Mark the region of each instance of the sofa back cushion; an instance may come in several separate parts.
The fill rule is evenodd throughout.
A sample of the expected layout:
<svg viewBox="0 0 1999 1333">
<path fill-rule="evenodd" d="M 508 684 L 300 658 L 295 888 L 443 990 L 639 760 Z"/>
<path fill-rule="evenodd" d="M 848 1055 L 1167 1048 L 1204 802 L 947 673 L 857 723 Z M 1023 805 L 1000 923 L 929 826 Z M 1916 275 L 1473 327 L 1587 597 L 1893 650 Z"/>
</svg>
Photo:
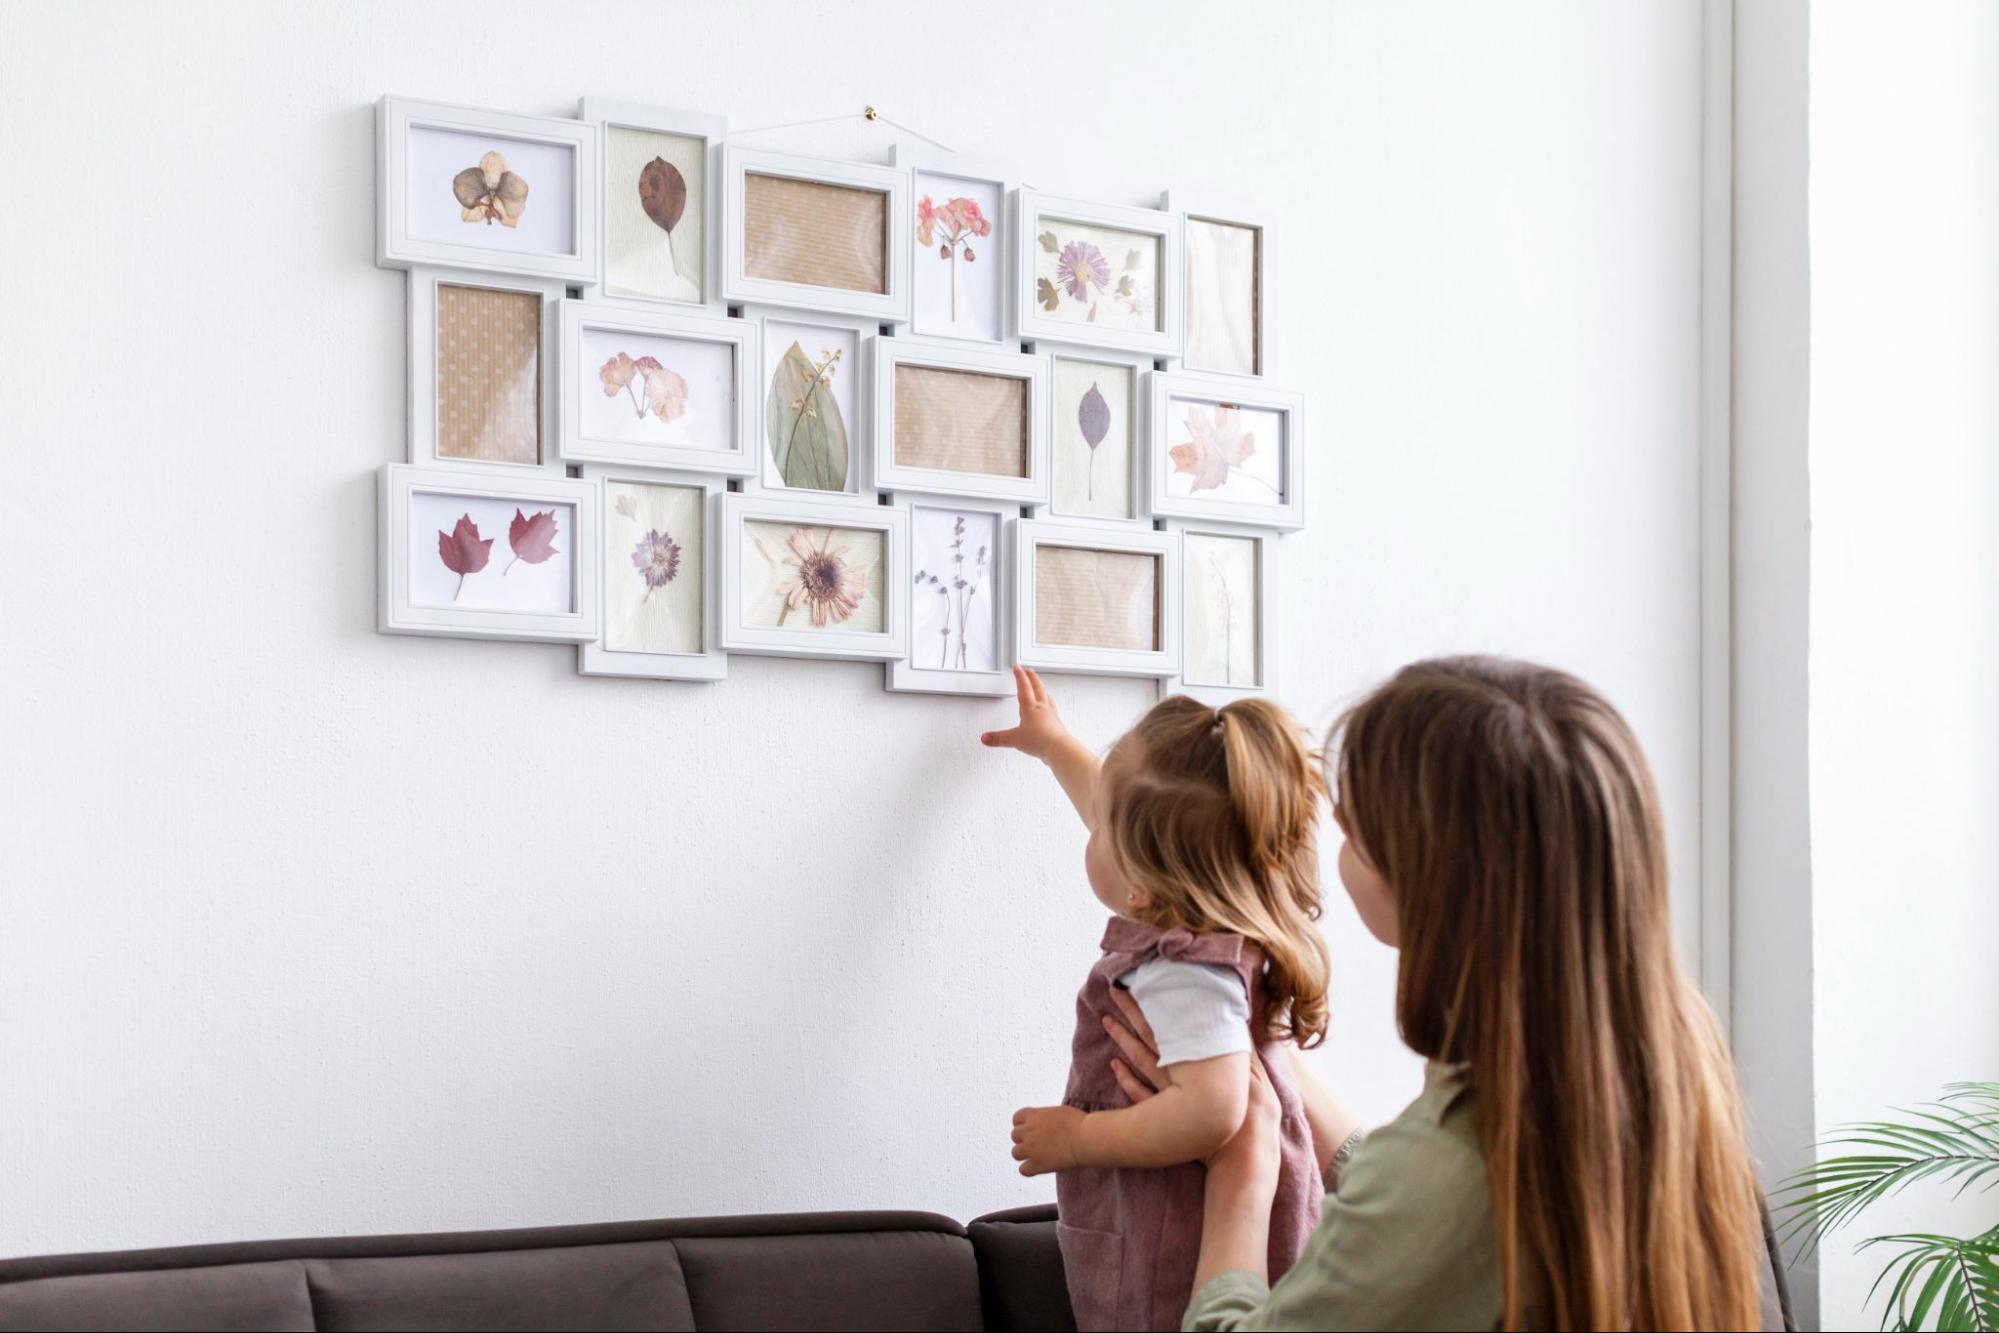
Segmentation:
<svg viewBox="0 0 1999 1333">
<path fill-rule="evenodd" d="M 304 1269 L 294 1260 L 158 1270 L 99 1272 L 42 1277 L 0 1284 L 0 1330 L 260 1330 L 311 1331 L 315 1326 Z"/>
<path fill-rule="evenodd" d="M 318 1329 L 347 1333 L 417 1329 L 499 1333 L 552 1328 L 617 1331 L 697 1329 L 673 1242 L 663 1241 L 411 1256 L 305 1260 Z"/>
</svg>

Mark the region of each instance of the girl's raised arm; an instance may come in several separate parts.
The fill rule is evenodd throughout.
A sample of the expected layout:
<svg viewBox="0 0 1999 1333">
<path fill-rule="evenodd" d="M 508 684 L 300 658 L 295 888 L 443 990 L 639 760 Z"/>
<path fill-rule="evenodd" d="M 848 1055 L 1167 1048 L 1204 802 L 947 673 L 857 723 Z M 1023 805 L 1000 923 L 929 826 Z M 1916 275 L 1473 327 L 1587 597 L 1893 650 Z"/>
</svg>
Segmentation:
<svg viewBox="0 0 1999 1333">
<path fill-rule="evenodd" d="M 984 732 L 980 739 L 987 747 L 1015 749 L 1041 760 L 1049 767 L 1085 824 L 1091 826 L 1095 817 L 1095 790 L 1102 763 L 1096 754 L 1074 737 L 1063 724 L 1043 682 L 1031 668 L 1014 667 L 1020 715 L 1019 724 L 1007 730 Z"/>
</svg>

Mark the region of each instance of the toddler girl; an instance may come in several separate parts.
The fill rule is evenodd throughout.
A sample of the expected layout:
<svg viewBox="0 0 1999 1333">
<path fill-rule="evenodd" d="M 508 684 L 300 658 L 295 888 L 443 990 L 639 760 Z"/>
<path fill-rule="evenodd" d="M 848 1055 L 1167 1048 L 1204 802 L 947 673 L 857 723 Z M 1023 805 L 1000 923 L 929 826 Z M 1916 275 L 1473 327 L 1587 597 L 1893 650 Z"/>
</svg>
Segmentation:
<svg viewBox="0 0 1999 1333">
<path fill-rule="evenodd" d="M 1327 956 L 1313 923 L 1319 909 L 1315 835 L 1324 781 L 1297 725 L 1276 705 L 1252 698 L 1216 710 L 1181 695 L 1161 701 L 1100 760 L 1066 730 L 1037 675 L 1016 668 L 1021 723 L 981 738 L 987 745 L 1016 748 L 1047 763 L 1090 830 L 1084 863 L 1091 889 L 1111 913 L 1099 960 L 1079 993 L 1070 1072 L 1062 1106 L 1016 1112 L 1013 1154 L 1026 1175 L 1057 1171 L 1058 1234 L 1079 1329 L 1177 1329 L 1191 1295 L 1201 1230 L 1205 1159 L 1233 1136 L 1245 1117 L 1251 1059 L 1260 1057 L 1282 1105 L 1283 1170 L 1269 1228 L 1271 1279 L 1290 1267 L 1317 1221 L 1322 1190 L 1309 1130 L 1280 1043 L 1317 1044 L 1326 1029 Z M 1135 1106 L 1118 1089 L 1107 1021 L 1118 1016 L 1112 988 L 1127 989 L 1152 1029 L 1167 1087 Z"/>
</svg>

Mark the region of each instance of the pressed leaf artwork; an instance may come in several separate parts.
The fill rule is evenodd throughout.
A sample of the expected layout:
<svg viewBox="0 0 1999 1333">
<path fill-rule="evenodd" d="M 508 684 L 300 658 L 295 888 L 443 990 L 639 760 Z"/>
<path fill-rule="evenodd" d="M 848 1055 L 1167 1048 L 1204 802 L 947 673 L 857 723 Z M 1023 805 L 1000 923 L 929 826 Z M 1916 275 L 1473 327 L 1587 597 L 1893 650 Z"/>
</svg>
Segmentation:
<svg viewBox="0 0 1999 1333">
<path fill-rule="evenodd" d="M 538 511 L 531 516 L 524 515 L 517 507 L 508 535 L 514 558 L 502 573 L 510 572 L 514 563 L 525 561 L 531 564 L 541 564 L 556 554 L 553 543 L 559 531 L 555 514 L 552 510 Z"/>
<path fill-rule="evenodd" d="M 610 651 L 648 653 L 699 653 L 703 648 L 705 494 L 699 486 L 606 480 L 604 646 Z"/>
<path fill-rule="evenodd" d="M 452 192 L 461 207 L 461 221 L 468 222 L 499 223 L 509 228 L 517 227 L 527 203 L 529 188 L 525 180 L 507 167 L 506 159 L 497 151 L 487 151 L 476 165 L 459 171 L 452 181 Z"/>
<path fill-rule="evenodd" d="M 1042 217 L 1034 251 L 1037 304 L 1042 312 L 1058 319 L 1123 331 L 1157 332 L 1162 327 L 1158 305 L 1161 246 L 1160 236 Z"/>
<path fill-rule="evenodd" d="M 1038 644 L 1149 652 L 1158 648 L 1158 557 L 1148 553 L 1044 544 L 1035 548 L 1034 633 Z"/>
<path fill-rule="evenodd" d="M 531 465 L 540 462 L 542 297 L 533 293 L 440 282 L 435 289 L 435 366 L 437 401 L 436 449 L 439 457 Z"/>
<path fill-rule="evenodd" d="M 532 492 L 522 499 L 463 493 L 412 491 L 408 502 L 407 527 L 410 537 L 406 575 L 410 605 L 466 610 L 515 611 L 539 614 L 574 611 L 573 567 L 567 541 L 558 540 L 570 531 L 575 506 L 567 503 L 532 503 Z M 420 538 L 424 533 L 435 533 L 435 547 Z M 503 533 L 506 550 L 495 553 Z"/>
<path fill-rule="evenodd" d="M 745 621 L 761 627 L 876 633 L 882 630 L 883 535 L 879 530 L 783 524 L 757 521 L 743 524 Z"/>
<path fill-rule="evenodd" d="M 917 365 L 905 362 L 893 368 L 893 459 L 898 466 L 988 476 L 1018 478 L 1027 475 L 1029 438 L 1027 381 L 1015 377 Z"/>
<path fill-rule="evenodd" d="M 1183 361 L 1191 369 L 1250 375 L 1261 371 L 1261 349 L 1258 343 L 1258 315 L 1261 302 L 1261 232 L 1256 228 L 1189 217 L 1185 231 L 1187 258 L 1187 337 Z"/>
<path fill-rule="evenodd" d="M 733 344 L 585 324 L 580 333 L 577 365 L 568 372 L 577 378 L 581 434 L 587 439 L 654 446 L 730 450 L 736 446 L 736 350 Z"/>
<path fill-rule="evenodd" d="M 997 558 L 998 518 L 995 514 L 916 507 L 912 513 L 912 539 L 917 569 L 913 577 L 915 608 L 912 665 L 929 669 L 986 672 L 998 670 L 997 599 L 989 590 Z"/>
<path fill-rule="evenodd" d="M 881 191 L 751 172 L 744 177 L 744 273 L 749 278 L 876 294 L 887 293 L 888 195 Z"/>
<path fill-rule="evenodd" d="M 1054 512 L 1065 515 L 1121 519 L 1133 517 L 1131 486 L 1135 371 L 1129 365 L 1058 356 L 1053 361 L 1052 391 L 1054 396 Z"/>
<path fill-rule="evenodd" d="M 1167 494 L 1177 497 L 1196 496 L 1245 503 L 1283 503 L 1283 452 L 1286 447 L 1284 414 L 1266 409 L 1174 398 L 1169 401 L 1169 418 L 1174 424 L 1168 449 Z"/>
<path fill-rule="evenodd" d="M 705 229 L 707 145 L 701 137 L 612 125 L 605 129 L 605 203 L 606 289 L 610 294 L 698 304 L 705 297 L 706 244 Z"/>
<path fill-rule="evenodd" d="M 1261 681 L 1257 628 L 1260 616 L 1257 542 L 1251 538 L 1189 532 L 1184 539 L 1183 585 L 1184 679 L 1188 684 L 1229 687 L 1255 687 Z"/>
<path fill-rule="evenodd" d="M 845 356 L 845 348 L 820 346 L 816 357 L 808 357 L 802 345 L 793 340 L 772 371 L 764 415 L 769 453 L 780 481 L 787 487 L 844 492 L 848 482 L 849 442 L 845 420 L 832 386 Z"/>
<path fill-rule="evenodd" d="M 481 538 L 479 530 L 468 513 L 461 516 L 449 534 L 440 530 L 437 535 L 439 556 L 446 568 L 458 576 L 458 582 L 453 594 L 454 602 L 462 591 L 465 576 L 484 570 L 489 561 L 493 538 Z"/>
</svg>

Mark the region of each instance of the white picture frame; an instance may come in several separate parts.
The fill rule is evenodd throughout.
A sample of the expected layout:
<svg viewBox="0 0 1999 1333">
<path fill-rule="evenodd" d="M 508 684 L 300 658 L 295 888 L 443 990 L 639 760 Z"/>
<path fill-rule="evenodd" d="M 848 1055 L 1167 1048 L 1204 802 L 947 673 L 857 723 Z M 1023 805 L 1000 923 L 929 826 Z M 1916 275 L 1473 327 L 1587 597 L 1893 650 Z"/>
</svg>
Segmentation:
<svg viewBox="0 0 1999 1333">
<path fill-rule="evenodd" d="M 967 157 L 927 145 L 899 142 L 891 148 L 891 165 L 908 172 L 912 235 L 909 247 L 911 271 L 910 332 L 915 336 L 967 342 L 976 345 L 1013 345 L 1019 341 L 1014 310 L 1016 250 L 1012 243 L 1010 198 L 1018 183 L 1011 166 L 991 160 Z M 957 318 L 937 317 L 927 309 L 926 258 L 933 264 L 945 262 L 940 254 L 918 241 L 926 180 L 952 179 L 977 187 L 966 195 L 980 200 L 993 234 L 949 248 L 956 252 L 969 248 L 996 277 L 990 332 L 978 332 L 979 321 L 973 309 L 962 310 Z M 955 271 L 961 262 L 955 252 L 949 261 Z M 970 269 L 951 273 L 954 280 Z"/>
<path fill-rule="evenodd" d="M 596 488 L 598 503 L 599 602 L 596 637 L 578 644 L 578 671 L 581 675 L 710 682 L 726 679 L 729 656 L 721 649 L 719 629 L 720 570 L 717 558 L 722 496 L 727 493 L 727 479 L 715 474 L 593 464 L 582 467 L 582 478 Z M 702 597 L 700 650 L 695 652 L 646 652 L 608 647 L 611 581 L 622 569 L 617 560 L 626 553 L 608 549 L 613 486 L 620 484 L 681 487 L 702 492 L 700 508 L 702 520 L 700 589 Z"/>
<path fill-rule="evenodd" d="M 899 168 L 794 155 L 727 144 L 722 153 L 722 297 L 731 304 L 760 304 L 870 318 L 880 323 L 907 323 L 910 305 L 910 219 L 909 173 Z M 886 291 L 874 292 L 753 276 L 746 271 L 746 180 L 750 175 L 770 176 L 883 194 L 885 211 L 883 280 Z"/>
<path fill-rule="evenodd" d="M 908 600 L 901 595 L 901 584 L 910 579 L 908 511 L 880 504 L 871 496 L 856 500 L 810 500 L 732 492 L 722 496 L 721 549 L 722 594 L 719 607 L 722 648 L 732 653 L 832 659 L 890 661 L 907 656 L 909 635 Z M 880 631 L 851 631 L 801 626 L 747 624 L 744 609 L 749 588 L 745 566 L 746 526 L 750 522 L 783 526 L 871 530 L 881 534 Z"/>
<path fill-rule="evenodd" d="M 871 370 L 872 349 L 884 326 L 870 317 L 763 306 L 743 306 L 740 320 L 755 329 L 756 377 L 746 389 L 756 426 L 750 443 L 753 465 L 742 477 L 741 488 L 746 493 L 835 499 L 874 498 L 877 490 L 873 477 L 872 415 L 874 387 Z M 851 361 L 844 358 L 835 373 L 834 400 L 838 403 L 842 386 L 847 389 L 847 408 L 842 409 L 848 447 L 848 484 L 839 491 L 790 486 L 783 483 L 770 442 L 774 419 L 771 402 L 773 377 L 785 353 L 776 349 L 784 340 L 779 331 L 792 336 L 806 335 L 800 346 L 805 355 L 817 362 L 819 349 L 814 330 L 838 332 L 832 342 L 853 348 Z"/>
<path fill-rule="evenodd" d="M 1295 530 L 1304 525 L 1304 416 L 1302 395 L 1244 377 L 1153 371 L 1148 382 L 1150 506 L 1155 517 L 1200 519 Z M 1269 501 L 1172 494 L 1175 468 L 1167 463 L 1174 445 L 1190 443 L 1168 438 L 1177 431 L 1171 404 L 1176 399 L 1191 399 L 1211 405 L 1244 408 L 1280 415 L 1284 421 L 1284 454 L 1275 472 L 1280 484 L 1259 483 L 1278 493 Z"/>
<path fill-rule="evenodd" d="M 1068 524 L 1036 519 L 1021 519 L 1014 526 L 1013 646 L 1017 663 L 1040 671 L 1164 679 L 1179 672 L 1181 641 L 1178 620 L 1179 540 L 1163 531 Z M 1041 641 L 1037 633 L 1036 596 L 1037 562 L 1046 547 L 1150 556 L 1155 558 L 1154 648 L 1148 650 Z"/>
<path fill-rule="evenodd" d="M 881 490 L 1009 501 L 1017 505 L 1045 504 L 1049 494 L 1049 457 L 1047 419 L 1048 364 L 1041 356 L 999 348 L 907 337 L 876 337 L 868 354 L 873 380 L 872 477 Z M 1025 384 L 1025 475 L 1019 477 L 907 465 L 896 462 L 896 371 L 903 366 L 1017 380 Z"/>
<path fill-rule="evenodd" d="M 1267 377 L 1267 338 L 1270 286 L 1268 279 L 1270 254 L 1268 228 L 1263 221 L 1250 220 L 1271 216 L 1269 208 L 1245 207 L 1241 201 L 1211 200 L 1197 191 L 1173 189 L 1162 195 L 1162 207 L 1179 217 L 1182 229 L 1183 311 L 1184 324 L 1181 350 L 1173 369 L 1201 373 L 1239 375 L 1259 379 Z M 1196 224 L 1239 228 L 1254 233 L 1253 250 L 1254 271 L 1249 333 L 1252 344 L 1252 370 L 1242 371 L 1217 362 L 1198 327 L 1202 295 L 1193 273 Z"/>
<path fill-rule="evenodd" d="M 725 316 L 728 308 L 720 292 L 721 247 L 721 149 L 727 133 L 726 117 L 587 95 L 579 101 L 578 118 L 596 129 L 599 186 L 597 268 L 594 278 L 597 295 L 605 299 L 634 301 Z M 649 293 L 613 281 L 610 162 L 612 133 L 620 130 L 669 135 L 700 141 L 704 174 L 699 215 L 702 227 L 699 299 L 691 300 Z M 668 255 L 678 263 L 679 255 L 669 247 Z"/>
<path fill-rule="evenodd" d="M 505 474 L 389 463 L 380 470 L 378 489 L 378 629 L 383 633 L 500 640 L 580 643 L 596 637 L 599 606 L 597 583 L 597 487 L 590 481 L 540 473 Z M 539 506 L 568 506 L 573 521 L 571 531 L 556 538 L 566 543 L 569 612 L 554 613 L 428 603 L 412 593 L 412 542 L 429 541 L 430 533 L 411 531 L 411 509 L 414 496 L 433 495 L 474 503 L 508 505 L 529 513 Z M 481 575 L 506 556 L 505 549 L 491 550 Z M 497 530 L 486 542 L 502 549 L 509 536 Z"/>
<path fill-rule="evenodd" d="M 559 309 L 558 440 L 562 458 L 568 462 L 668 468 L 746 477 L 759 463 L 754 450 L 757 421 L 751 387 L 760 381 L 756 328 L 745 321 L 677 311 L 664 305 L 568 298 Z M 601 424 L 592 425 L 592 396 L 602 398 L 602 366 L 593 366 L 594 355 L 586 355 L 586 344 L 601 333 L 627 334 L 635 339 L 662 338 L 726 349 L 731 362 L 729 404 L 720 414 L 731 435 L 728 449 L 714 449 L 692 444 L 649 444 L 614 434 Z M 636 380 L 626 392 L 638 393 Z"/>
<path fill-rule="evenodd" d="M 544 471 L 564 475 L 557 439 L 555 404 L 558 378 L 559 310 L 566 288 L 557 280 L 414 264 L 407 270 L 407 461 L 412 465 L 491 470 L 512 474 Z M 439 346 L 439 288 L 445 286 L 531 295 L 540 300 L 538 367 L 538 462 L 530 463 L 440 455 Z"/>
<path fill-rule="evenodd" d="M 1047 364 L 1048 381 L 1044 430 L 1048 439 L 1050 484 L 1047 500 L 1034 506 L 1033 517 L 1080 525 L 1148 529 L 1154 526 L 1150 505 L 1148 466 L 1152 445 L 1149 425 L 1150 401 L 1147 377 L 1154 372 L 1157 362 L 1149 355 L 1050 341 L 1037 341 L 1031 347 Z M 1063 455 L 1064 427 L 1058 415 L 1064 408 L 1063 365 L 1100 366 L 1128 377 L 1129 449 L 1125 480 L 1130 513 L 1122 518 L 1070 504 L 1064 493 L 1066 461 Z M 1098 468 L 1093 480 L 1100 482 L 1111 472 L 1091 456 L 1087 465 Z"/>
<path fill-rule="evenodd" d="M 900 587 L 909 604 L 910 648 L 908 655 L 885 664 L 885 686 L 890 692 L 1002 697 L 1015 693 L 1011 581 L 1016 573 L 1012 558 L 1013 532 L 1021 516 L 1020 506 L 1004 501 L 897 493 L 893 498 L 895 507 L 909 513 L 912 575 Z M 952 595 L 951 576 L 925 567 L 920 549 L 920 528 L 925 512 L 941 514 L 963 513 L 991 516 L 996 545 L 988 553 L 985 593 L 993 609 L 994 670 L 962 669 L 930 662 L 932 646 L 921 631 L 929 623 L 921 608 L 927 602 L 943 606 Z M 949 610 L 941 620 L 948 640 L 953 613 Z M 955 611 L 961 637 L 964 631 L 964 612 Z M 939 648 L 938 655 L 948 662 L 948 643 Z M 942 591 L 927 580 L 937 573 Z"/>
<path fill-rule="evenodd" d="M 1159 209 L 1093 203 L 1023 188 L 1015 190 L 1013 202 L 1015 309 L 1017 334 L 1022 340 L 1061 342 L 1148 354 L 1169 359 L 1179 354 L 1182 334 L 1182 291 L 1185 269 L 1178 215 Z M 1159 263 L 1155 279 L 1156 316 L 1151 329 L 1125 329 L 1053 316 L 1045 311 L 1038 295 L 1037 256 L 1043 231 L 1066 222 L 1085 227 L 1137 233 L 1158 239 Z M 1103 289 L 1108 300 L 1118 279 L 1114 267 L 1105 267 Z M 1067 294 L 1056 290 L 1058 303 Z"/>
<path fill-rule="evenodd" d="M 1167 522 L 1166 531 L 1180 543 L 1180 577 L 1171 594 L 1181 603 L 1177 619 L 1181 636 L 1180 670 L 1160 682 L 1160 698 L 1183 693 L 1216 708 L 1239 698 L 1272 696 L 1276 692 L 1277 624 L 1275 609 L 1278 592 L 1281 535 L 1267 528 L 1175 518 Z M 1205 618 L 1195 613 L 1189 598 L 1190 583 L 1200 576 L 1197 544 L 1202 537 L 1246 541 L 1254 544 L 1255 620 L 1248 638 L 1257 664 L 1254 684 L 1236 684 L 1195 680 L 1197 652 L 1191 637 Z"/>
<path fill-rule="evenodd" d="M 569 284 L 590 285 L 597 279 L 599 228 L 597 214 L 598 135 L 594 127 L 573 119 L 527 115 L 386 95 L 377 104 L 377 265 L 392 268 L 428 265 L 552 279 Z M 487 144 L 495 152 L 512 147 L 520 166 L 531 156 L 538 164 L 525 178 L 529 189 L 515 227 L 460 221 L 468 234 L 450 235 L 441 219 L 459 210 L 451 172 L 480 166 Z M 410 178 L 413 162 L 426 169 L 435 156 L 436 191 L 413 198 Z M 567 210 L 541 166 L 558 171 L 565 154 L 570 170 L 554 178 L 568 187 Z M 463 149 L 454 156 L 444 156 L 449 147 Z"/>
</svg>

